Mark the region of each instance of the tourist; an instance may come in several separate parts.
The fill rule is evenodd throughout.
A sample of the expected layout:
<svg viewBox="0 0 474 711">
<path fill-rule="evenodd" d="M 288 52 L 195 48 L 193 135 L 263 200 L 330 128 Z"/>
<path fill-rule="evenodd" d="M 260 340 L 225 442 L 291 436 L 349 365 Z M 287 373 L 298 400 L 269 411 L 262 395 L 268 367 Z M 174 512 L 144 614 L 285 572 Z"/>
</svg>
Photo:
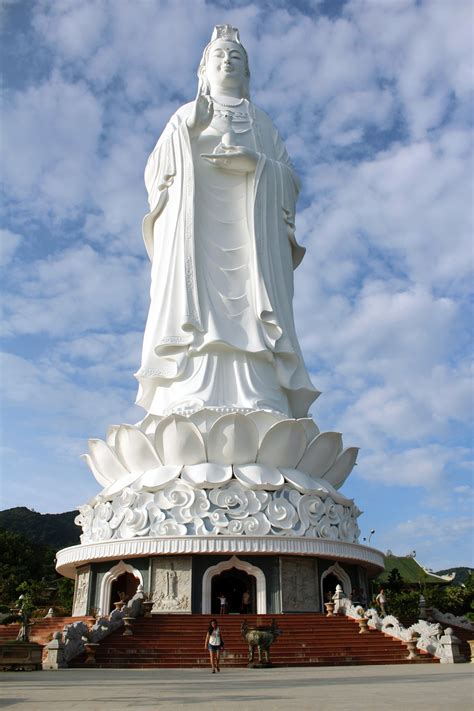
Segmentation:
<svg viewBox="0 0 474 711">
<path fill-rule="evenodd" d="M 243 614 L 248 613 L 246 614 L 250 613 L 251 603 L 251 598 L 250 593 L 248 589 L 246 589 L 242 596 L 241 607 L 241 611 Z"/>
<path fill-rule="evenodd" d="M 224 594 L 222 594 L 218 596 L 218 598 L 220 602 L 220 614 L 226 614 L 227 612 L 227 600 Z"/>
<path fill-rule="evenodd" d="M 224 646 L 224 642 L 216 619 L 212 619 L 208 629 L 205 641 L 205 649 L 208 649 L 210 658 L 212 673 L 220 672 L 220 653 Z"/>
<path fill-rule="evenodd" d="M 376 601 L 379 606 L 381 610 L 382 616 L 385 617 L 387 613 L 386 614 L 386 610 L 385 606 L 387 602 L 387 599 L 383 588 L 381 588 L 379 593 L 376 597 Z"/>
</svg>

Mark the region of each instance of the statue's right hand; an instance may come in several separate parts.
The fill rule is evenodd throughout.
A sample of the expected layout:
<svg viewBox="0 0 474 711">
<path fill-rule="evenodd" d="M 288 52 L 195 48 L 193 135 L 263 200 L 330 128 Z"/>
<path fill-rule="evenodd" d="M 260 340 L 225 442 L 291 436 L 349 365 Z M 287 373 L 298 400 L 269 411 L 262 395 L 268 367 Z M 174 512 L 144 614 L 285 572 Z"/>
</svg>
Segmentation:
<svg viewBox="0 0 474 711">
<path fill-rule="evenodd" d="M 186 120 L 189 131 L 193 138 L 203 132 L 211 123 L 214 111 L 212 100 L 208 94 L 198 93 L 190 116 Z"/>
</svg>

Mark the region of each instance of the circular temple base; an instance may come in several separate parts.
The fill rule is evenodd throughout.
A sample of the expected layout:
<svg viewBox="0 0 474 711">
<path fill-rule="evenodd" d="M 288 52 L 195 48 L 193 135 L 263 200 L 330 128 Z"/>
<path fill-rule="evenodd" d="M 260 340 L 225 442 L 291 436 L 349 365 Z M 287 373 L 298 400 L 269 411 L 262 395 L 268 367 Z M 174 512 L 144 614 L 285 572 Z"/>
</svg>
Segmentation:
<svg viewBox="0 0 474 711">
<path fill-rule="evenodd" d="M 78 545 L 60 550 L 57 554 L 57 571 L 67 577 L 74 578 L 76 568 L 92 562 L 158 555 L 222 554 L 287 554 L 322 557 L 358 563 L 375 571 L 384 569 L 383 554 L 378 550 L 357 544 L 328 539 L 267 536 L 256 537 L 246 536 L 220 536 L 206 536 L 148 537 L 107 541 Z"/>
</svg>

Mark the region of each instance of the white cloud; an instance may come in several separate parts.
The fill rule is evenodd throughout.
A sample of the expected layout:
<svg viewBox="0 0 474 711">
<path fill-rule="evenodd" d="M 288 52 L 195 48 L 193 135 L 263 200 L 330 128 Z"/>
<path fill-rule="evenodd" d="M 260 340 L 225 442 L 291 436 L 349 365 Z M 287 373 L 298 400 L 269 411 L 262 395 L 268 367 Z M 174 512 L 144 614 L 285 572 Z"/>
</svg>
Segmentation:
<svg viewBox="0 0 474 711">
<path fill-rule="evenodd" d="M 396 555 L 407 555 L 410 551 L 415 550 L 417 560 L 427 567 L 436 570 L 459 566 L 468 566 L 472 565 L 474 518 L 470 516 L 461 516 L 457 515 L 444 518 L 435 515 L 425 514 L 420 514 L 384 531 L 376 543 L 384 549 L 390 549 Z"/>
<path fill-rule="evenodd" d="M 4 173 L 8 191 L 12 198 L 19 201 L 20 212 L 33 211 L 44 219 L 50 212 L 64 219 L 74 217 L 78 207 L 90 196 L 96 162 L 96 152 L 102 127 L 102 110 L 99 101 L 87 88 L 83 82 L 69 83 L 56 73 L 37 86 L 33 86 L 22 92 L 11 93 L 2 117 L 2 127 L 5 143 L 9 148 L 5 152 Z"/>
<path fill-rule="evenodd" d="M 50 437 L 57 441 L 56 448 L 62 447 L 60 441 L 64 435 L 76 441 L 78 432 L 84 432 L 84 447 L 86 437 L 91 436 L 94 431 L 104 434 L 109 424 L 122 421 L 135 422 L 143 416 L 143 411 L 133 405 L 133 389 L 120 387 L 106 388 L 89 387 L 70 377 L 66 369 L 62 370 L 46 356 L 36 363 L 5 351 L 2 355 L 2 379 L 0 384 L 3 402 L 15 408 L 22 408 L 27 418 L 31 417 L 31 412 L 44 412 L 44 420 L 40 426 L 36 428 L 35 434 L 47 438 L 46 429 L 51 432 Z"/>
<path fill-rule="evenodd" d="M 84 245 L 64 250 L 55 256 L 20 267 L 11 275 L 12 279 L 21 284 L 20 295 L 12 296 L 5 305 L 4 325 L 9 335 L 45 333 L 57 337 L 99 329 L 110 330 L 132 320 L 144 319 L 147 294 L 138 287 L 143 283 L 144 260 L 107 254 L 100 254 L 89 246 Z"/>
<path fill-rule="evenodd" d="M 471 167 L 468 159 L 470 140 L 468 131 L 448 131 L 432 142 L 397 145 L 371 159 L 352 165 L 345 163 L 326 164 L 314 167 L 310 178 L 314 193 L 312 201 L 299 217 L 298 225 L 305 235 L 313 261 L 310 266 L 317 269 L 318 279 L 326 279 L 327 289 L 337 289 L 346 284 L 339 279 L 334 285 L 331 281 L 332 271 L 328 271 L 327 263 L 337 266 L 341 256 L 357 260 L 359 269 L 371 269 L 381 274 L 390 265 L 395 274 L 433 289 L 461 293 L 469 288 L 473 265 L 472 260 L 466 259 L 471 250 L 472 214 L 467 207 L 470 203 Z"/>
<path fill-rule="evenodd" d="M 34 23 L 37 31 L 46 38 L 51 45 L 55 45 L 57 49 L 66 60 L 83 62 L 85 56 L 92 54 L 98 50 L 103 41 L 104 33 L 107 29 L 108 19 L 108 10 L 106 2 L 85 2 L 79 3 L 75 0 L 62 0 L 62 3 L 48 2 L 41 2 L 34 17 Z"/>
<path fill-rule="evenodd" d="M 14 257 L 16 252 L 22 241 L 22 236 L 11 231 L 10 230 L 0 229 L 0 267 L 2 268 L 8 266 Z"/>
<path fill-rule="evenodd" d="M 421 3 L 409 2 L 376 3 L 363 0 L 354 0 L 346 7 L 346 14 L 357 24 L 373 51 L 373 62 L 380 72 L 393 77 L 407 123 L 413 138 L 418 139 L 424 137 L 429 130 L 441 124 L 452 101 L 464 102 L 467 107 L 472 89 L 472 79 L 469 75 L 472 54 L 472 6 L 469 0 L 459 0 L 453 5 L 432 0 Z"/>
<path fill-rule="evenodd" d="M 361 452 L 357 473 L 362 478 L 383 485 L 394 486 L 423 487 L 429 492 L 441 487 L 446 493 L 446 488 L 451 489 L 455 482 L 451 479 L 448 484 L 447 468 L 463 468 L 469 453 L 465 448 L 447 447 L 434 444 L 411 448 L 398 452 L 392 450 L 388 453 L 384 451 L 368 453 Z"/>
</svg>

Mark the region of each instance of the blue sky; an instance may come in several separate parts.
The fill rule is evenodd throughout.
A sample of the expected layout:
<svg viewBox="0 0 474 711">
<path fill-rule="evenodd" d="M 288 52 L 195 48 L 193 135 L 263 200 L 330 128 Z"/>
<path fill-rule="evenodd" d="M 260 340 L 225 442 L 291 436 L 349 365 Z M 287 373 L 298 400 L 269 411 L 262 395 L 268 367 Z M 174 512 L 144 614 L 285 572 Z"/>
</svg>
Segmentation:
<svg viewBox="0 0 474 711">
<path fill-rule="evenodd" d="M 2 2 L 3 60 L 6 86 L 2 124 L 3 166 L 1 249 L 3 356 L 1 373 L 2 423 L 2 508 L 25 505 L 45 513 L 73 509 L 95 494 L 99 487 L 80 458 L 90 437 L 103 437 L 108 424 L 141 420 L 144 411 L 134 405 L 142 333 L 148 305 L 149 266 L 139 230 L 147 206 L 142 172 L 148 155 L 173 110 L 196 95 L 196 67 L 214 25 L 229 22 L 237 26 L 250 57 L 252 99 L 276 121 L 303 182 L 296 231 L 308 254 L 296 273 L 295 315 L 302 348 L 315 385 L 323 392 L 311 411 L 321 429 L 342 431 L 346 446 L 361 446 L 358 465 L 343 489 L 365 512 L 360 521 L 364 537 L 374 527 L 373 545 L 403 555 L 415 549 L 420 561 L 435 569 L 458 565 L 473 565 L 471 312 L 472 256 L 472 3 L 468 0 L 247 1 L 203 0 L 12 0 Z"/>
</svg>

